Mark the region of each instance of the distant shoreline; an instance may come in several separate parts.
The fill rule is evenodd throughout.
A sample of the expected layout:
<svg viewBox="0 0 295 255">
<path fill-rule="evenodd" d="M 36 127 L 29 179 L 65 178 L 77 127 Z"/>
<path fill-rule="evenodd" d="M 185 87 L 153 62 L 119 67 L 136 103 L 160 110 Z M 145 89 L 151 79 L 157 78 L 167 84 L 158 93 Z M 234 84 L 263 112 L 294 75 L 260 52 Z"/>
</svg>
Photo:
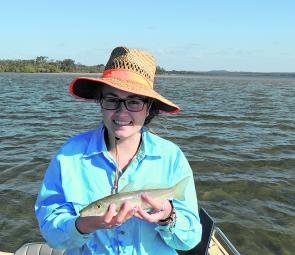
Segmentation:
<svg viewBox="0 0 295 255">
<path fill-rule="evenodd" d="M 207 77 L 205 76 L 216 77 L 251 77 L 263 77 L 268 78 L 266 77 L 279 78 L 295 78 L 295 72 L 242 72 L 220 71 L 204 71 L 200 72 L 196 71 L 177 71 L 173 71 L 157 72 L 156 75 L 159 76 L 194 76 Z M 87 76 L 89 75 L 93 76 L 102 74 L 102 72 L 0 72 L 0 74 L 10 73 L 19 74 L 23 73 L 24 74 L 53 74 L 57 75 L 59 74 L 78 75 L 83 76 L 83 75 Z"/>
<path fill-rule="evenodd" d="M 163 74 L 174 75 L 182 75 L 199 76 L 203 76 L 230 77 L 270 77 L 289 78 L 295 78 L 295 72 L 242 72 L 222 71 L 207 71 L 203 72 L 193 71 L 169 71 Z"/>
<path fill-rule="evenodd" d="M 45 56 L 39 56 L 34 59 L 22 60 L 0 60 L 0 73 L 44 73 L 49 73 L 76 74 L 95 75 L 103 72 L 105 68 L 103 64 L 88 66 L 78 63 L 71 59 L 57 60 L 52 60 Z M 156 75 L 185 75 L 194 76 L 235 77 L 264 77 L 295 78 L 295 72 L 257 72 L 235 71 L 220 70 L 202 71 L 197 71 L 173 70 L 169 71 L 162 67 L 158 66 L 156 68 Z"/>
</svg>

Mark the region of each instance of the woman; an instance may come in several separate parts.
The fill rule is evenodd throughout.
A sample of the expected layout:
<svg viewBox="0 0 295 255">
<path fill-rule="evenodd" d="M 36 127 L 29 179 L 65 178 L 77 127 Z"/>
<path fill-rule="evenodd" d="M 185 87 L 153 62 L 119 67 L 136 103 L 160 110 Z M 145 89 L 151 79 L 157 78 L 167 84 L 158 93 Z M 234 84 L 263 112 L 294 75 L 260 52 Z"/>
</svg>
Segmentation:
<svg viewBox="0 0 295 255">
<path fill-rule="evenodd" d="M 198 214 L 196 193 L 192 172 L 187 160 L 178 146 L 149 132 L 144 126 L 160 111 L 166 113 L 175 113 L 179 111 L 179 107 L 156 92 L 153 87 L 156 65 L 153 56 L 143 50 L 118 47 L 113 50 L 104 72 L 101 78 L 79 77 L 72 81 L 70 89 L 72 95 L 82 99 L 99 101 L 103 117 L 103 121 L 97 130 L 77 135 L 63 145 L 48 167 L 36 204 L 35 209 L 41 232 L 46 240 L 52 247 L 65 249 L 67 254 L 177 254 L 175 250 L 188 250 L 192 248 L 200 241 L 202 232 Z M 154 210 L 146 211 L 139 205 L 134 205 L 127 200 L 118 207 L 114 203 L 110 203 L 102 216 L 91 216 L 81 217 L 80 212 L 84 207 L 96 200 L 119 192 L 131 182 L 135 191 L 152 186 L 171 187 L 186 177 L 190 179 L 184 190 L 184 200 L 170 199 L 160 199 L 145 193 L 141 196 L 142 201 Z"/>
</svg>

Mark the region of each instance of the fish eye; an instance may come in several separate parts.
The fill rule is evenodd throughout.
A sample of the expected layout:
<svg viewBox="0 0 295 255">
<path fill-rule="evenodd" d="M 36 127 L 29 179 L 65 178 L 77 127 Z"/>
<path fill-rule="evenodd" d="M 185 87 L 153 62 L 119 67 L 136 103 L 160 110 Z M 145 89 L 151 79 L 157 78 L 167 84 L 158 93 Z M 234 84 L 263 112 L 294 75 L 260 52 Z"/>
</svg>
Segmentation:
<svg viewBox="0 0 295 255">
<path fill-rule="evenodd" d="M 96 204 L 97 208 L 100 209 L 101 207 L 101 205 L 100 204 Z"/>
</svg>

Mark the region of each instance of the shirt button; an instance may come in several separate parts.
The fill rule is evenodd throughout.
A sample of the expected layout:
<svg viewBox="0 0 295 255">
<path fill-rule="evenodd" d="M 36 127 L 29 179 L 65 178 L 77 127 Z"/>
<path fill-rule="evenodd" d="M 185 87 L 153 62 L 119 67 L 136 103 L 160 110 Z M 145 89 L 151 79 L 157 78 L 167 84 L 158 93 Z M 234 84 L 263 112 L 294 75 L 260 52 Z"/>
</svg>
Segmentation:
<svg viewBox="0 0 295 255">
<path fill-rule="evenodd" d="M 121 230 L 120 233 L 122 235 L 126 234 L 125 233 L 125 231 Z"/>
</svg>

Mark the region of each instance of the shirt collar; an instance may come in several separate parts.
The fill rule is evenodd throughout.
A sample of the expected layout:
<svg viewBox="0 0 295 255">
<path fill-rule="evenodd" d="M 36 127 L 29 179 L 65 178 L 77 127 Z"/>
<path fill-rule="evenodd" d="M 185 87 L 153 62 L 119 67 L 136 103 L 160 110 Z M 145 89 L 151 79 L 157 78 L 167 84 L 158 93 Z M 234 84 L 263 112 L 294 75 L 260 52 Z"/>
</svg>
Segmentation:
<svg viewBox="0 0 295 255">
<path fill-rule="evenodd" d="M 107 149 L 104 137 L 104 128 L 105 130 L 103 123 L 98 127 L 99 128 L 93 131 L 92 136 L 91 136 L 86 150 L 83 156 L 84 157 L 90 157 L 107 151 Z"/>
<path fill-rule="evenodd" d="M 142 130 L 142 142 L 141 146 L 144 153 L 148 156 L 155 156 L 157 157 L 162 155 L 161 150 L 162 152 L 162 149 L 158 142 L 157 143 L 158 138 L 157 136 L 149 132 L 147 128 L 143 127 Z"/>
<path fill-rule="evenodd" d="M 146 155 L 149 156 L 161 156 L 161 150 L 162 150 L 159 145 L 156 141 L 157 140 L 157 136 L 151 133 L 146 129 L 148 128 L 143 127 L 141 131 L 142 135 L 142 139 L 140 147 L 138 153 L 138 155 L 142 157 Z M 105 129 L 103 122 L 98 128 L 99 129 L 94 130 L 90 139 L 86 150 L 83 156 L 84 157 L 89 157 L 105 152 L 107 152 L 107 149 L 104 137 L 104 133 Z"/>
</svg>

